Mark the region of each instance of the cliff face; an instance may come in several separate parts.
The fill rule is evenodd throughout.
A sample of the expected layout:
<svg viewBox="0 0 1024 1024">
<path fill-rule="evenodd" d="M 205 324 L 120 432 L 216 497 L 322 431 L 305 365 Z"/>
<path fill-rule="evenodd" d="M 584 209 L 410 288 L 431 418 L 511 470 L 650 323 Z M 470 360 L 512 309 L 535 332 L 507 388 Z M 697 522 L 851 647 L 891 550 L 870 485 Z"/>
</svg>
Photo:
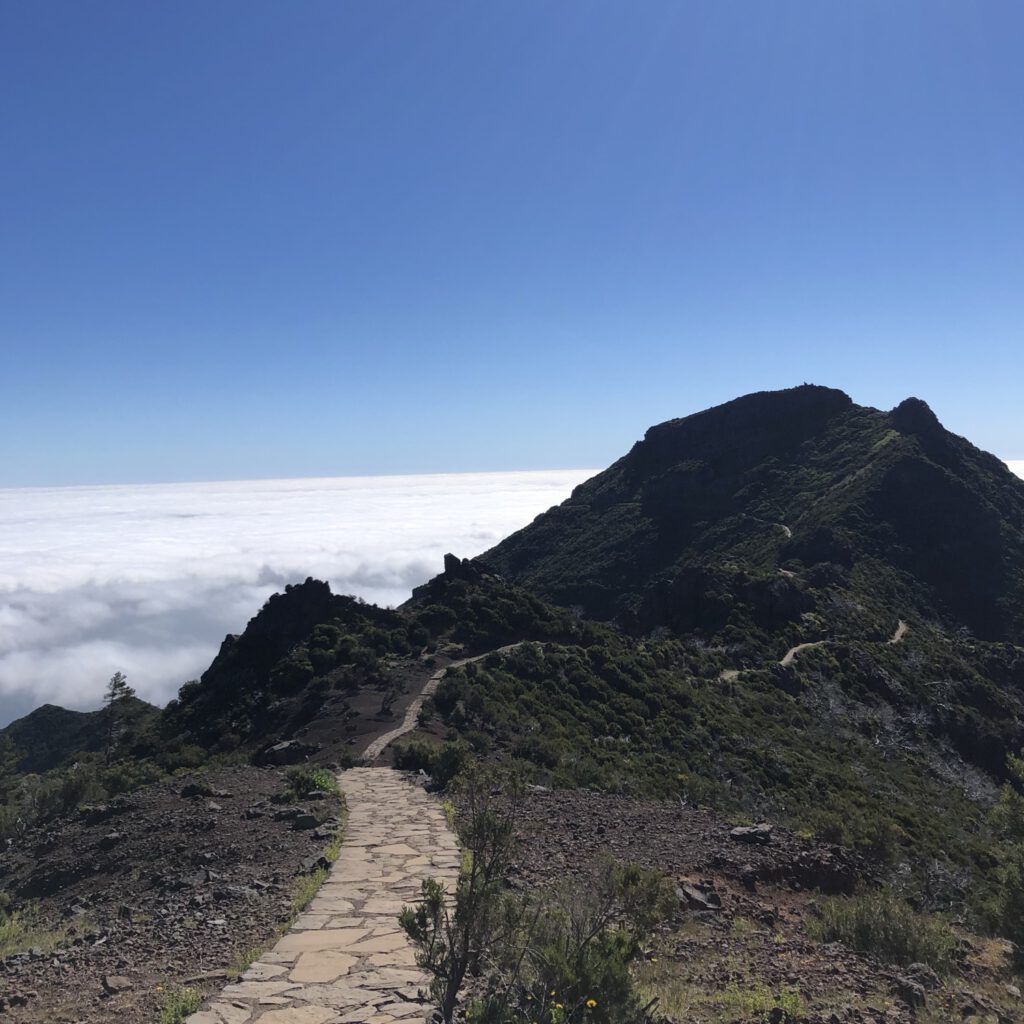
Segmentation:
<svg viewBox="0 0 1024 1024">
<path fill-rule="evenodd" d="M 575 490 L 569 499 L 481 557 L 498 572 L 546 597 L 630 627 L 717 631 L 727 625 L 776 624 L 814 607 L 809 582 L 827 576 L 858 591 L 857 576 L 882 570 L 916 612 L 991 639 L 1024 642 L 1024 486 L 999 460 L 943 429 L 924 401 L 909 398 L 889 413 L 857 406 L 841 391 L 804 385 L 787 391 L 753 394 L 695 415 L 653 426 L 624 458 Z M 714 594 L 733 593 L 733 613 L 721 607 Z"/>
</svg>

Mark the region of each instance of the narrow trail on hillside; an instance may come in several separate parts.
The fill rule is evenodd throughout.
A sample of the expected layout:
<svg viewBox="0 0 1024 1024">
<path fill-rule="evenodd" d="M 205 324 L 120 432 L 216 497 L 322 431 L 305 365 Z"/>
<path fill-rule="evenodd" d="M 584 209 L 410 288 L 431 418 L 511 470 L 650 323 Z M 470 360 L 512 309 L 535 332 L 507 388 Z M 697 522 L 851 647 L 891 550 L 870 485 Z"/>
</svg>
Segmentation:
<svg viewBox="0 0 1024 1024">
<path fill-rule="evenodd" d="M 802 643 L 790 648 L 779 662 L 779 665 L 786 667 L 791 666 L 797 655 L 806 650 L 822 646 L 829 642 L 825 640 Z"/>
<path fill-rule="evenodd" d="M 901 643 L 909 630 L 909 625 L 902 620 L 899 620 L 897 628 L 892 638 L 887 641 L 887 645 L 895 645 Z"/>
<path fill-rule="evenodd" d="M 745 516 L 751 520 L 760 524 L 777 528 L 782 531 L 786 539 L 792 539 L 793 535 L 792 529 L 787 525 L 783 523 L 769 520 L 747 513 L 740 513 L 741 516 Z"/>
<path fill-rule="evenodd" d="M 229 985 L 203 1009 L 187 1018 L 186 1024 L 409 1024 L 429 1021 L 435 1009 L 427 996 L 429 978 L 416 964 L 414 948 L 396 920 L 402 906 L 417 901 L 423 879 L 432 876 L 452 891 L 460 865 L 460 849 L 437 800 L 391 768 L 354 768 L 340 774 L 339 781 L 348 805 L 348 818 L 341 855 L 311 903 L 271 950 L 262 954 L 235 984 Z"/>
<path fill-rule="evenodd" d="M 791 667 L 797 656 L 805 650 L 825 646 L 835 642 L 831 640 L 821 640 L 817 641 L 800 643 L 790 648 L 778 663 L 782 667 Z M 910 629 L 909 624 L 900 618 L 893 636 L 884 642 L 887 646 L 901 644 Z M 720 672 L 718 679 L 724 682 L 734 682 L 744 670 L 740 669 L 725 669 Z"/>
<path fill-rule="evenodd" d="M 457 660 L 435 672 L 429 679 L 418 696 L 414 698 L 406 710 L 402 720 L 396 727 L 376 739 L 368 745 L 362 756 L 364 762 L 371 763 L 377 759 L 391 742 L 414 729 L 420 712 L 427 697 L 434 693 L 441 680 L 449 670 L 482 660 L 493 654 L 505 654 L 521 646 L 522 641 L 486 652 L 482 654 Z"/>
</svg>

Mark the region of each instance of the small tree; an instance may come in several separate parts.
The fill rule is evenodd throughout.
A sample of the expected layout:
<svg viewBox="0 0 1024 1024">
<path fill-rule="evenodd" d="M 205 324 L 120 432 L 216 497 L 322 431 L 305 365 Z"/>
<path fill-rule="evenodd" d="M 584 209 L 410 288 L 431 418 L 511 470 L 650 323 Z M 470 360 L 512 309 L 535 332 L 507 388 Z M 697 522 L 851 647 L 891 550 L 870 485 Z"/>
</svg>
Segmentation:
<svg viewBox="0 0 1024 1024">
<path fill-rule="evenodd" d="M 1018 756 L 1009 755 L 1007 765 L 1011 781 L 1005 784 L 990 815 L 990 823 L 1005 844 L 1002 865 L 998 873 L 1000 884 L 994 907 L 997 924 L 1003 935 L 1017 945 L 1016 961 L 1019 967 L 1024 967 L 1024 794 L 1024 751 Z"/>
<path fill-rule="evenodd" d="M 507 775 L 500 778 L 492 771 L 475 769 L 466 771 L 460 786 L 463 799 L 465 824 L 461 836 L 465 850 L 464 863 L 451 900 L 436 879 L 426 879 L 422 886 L 422 900 L 415 908 L 405 907 L 400 916 L 400 924 L 420 949 L 419 962 L 433 977 L 432 990 L 445 1022 L 451 1022 L 466 974 L 481 956 L 489 941 L 499 911 L 503 881 L 514 847 L 514 837 L 521 796 L 521 784 Z"/>
<path fill-rule="evenodd" d="M 0 740 L 0 804 L 6 803 L 9 797 L 16 787 L 17 779 L 18 754 L 15 746 L 9 735 L 1 735 Z"/>
<path fill-rule="evenodd" d="M 129 701 L 135 697 L 135 691 L 128 683 L 124 674 L 117 670 L 109 680 L 103 701 L 106 721 L 105 758 L 108 764 L 114 750 L 124 735 Z"/>
</svg>

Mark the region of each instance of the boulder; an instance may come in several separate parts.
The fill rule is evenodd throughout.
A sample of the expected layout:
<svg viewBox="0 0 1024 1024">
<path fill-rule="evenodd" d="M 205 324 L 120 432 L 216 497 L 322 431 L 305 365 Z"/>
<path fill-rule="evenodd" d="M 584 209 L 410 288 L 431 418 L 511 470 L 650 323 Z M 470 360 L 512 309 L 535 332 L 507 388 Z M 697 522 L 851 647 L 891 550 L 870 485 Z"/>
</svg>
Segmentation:
<svg viewBox="0 0 1024 1024">
<path fill-rule="evenodd" d="M 746 890 L 752 893 L 756 892 L 758 877 L 758 871 L 749 863 L 743 866 L 741 870 L 740 877 L 741 882 Z"/>
<path fill-rule="evenodd" d="M 896 978 L 892 988 L 894 995 L 912 1009 L 917 1009 L 925 1007 L 927 999 L 927 993 L 925 987 L 914 979 L 901 975 Z"/>
<path fill-rule="evenodd" d="M 903 973 L 905 977 L 917 982 L 928 991 L 933 991 L 939 988 L 941 984 L 939 977 L 933 969 L 926 964 L 917 962 L 910 964 Z"/>
<path fill-rule="evenodd" d="M 773 826 L 766 823 L 760 823 L 753 826 L 744 826 L 733 828 L 730 832 L 730 838 L 735 841 L 748 844 L 766 845 L 770 843 L 773 830 Z"/>
<path fill-rule="evenodd" d="M 709 911 L 720 911 L 722 907 L 721 899 L 711 886 L 703 884 L 695 884 L 680 880 L 676 888 L 676 895 L 682 904 L 686 905 L 689 909 Z"/>
<path fill-rule="evenodd" d="M 288 740 L 276 744 L 258 754 L 255 760 L 257 764 L 267 766 L 280 766 L 301 763 L 317 751 L 319 747 L 297 740 Z"/>
<path fill-rule="evenodd" d="M 124 834 L 115 831 L 107 834 L 102 837 L 99 842 L 100 849 L 107 850 L 112 848 L 120 843 L 124 838 Z"/>
<path fill-rule="evenodd" d="M 114 995 L 133 988 L 133 983 L 127 977 L 120 975 L 105 975 L 102 980 L 102 984 L 105 994 L 110 995 Z"/>
</svg>

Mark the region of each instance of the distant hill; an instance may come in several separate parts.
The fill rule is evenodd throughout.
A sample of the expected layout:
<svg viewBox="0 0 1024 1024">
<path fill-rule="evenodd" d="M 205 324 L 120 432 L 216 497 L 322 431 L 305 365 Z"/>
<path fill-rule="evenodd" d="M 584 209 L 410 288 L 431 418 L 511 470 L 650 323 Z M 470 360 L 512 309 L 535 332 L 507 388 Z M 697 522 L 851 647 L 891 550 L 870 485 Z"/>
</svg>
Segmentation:
<svg viewBox="0 0 1024 1024">
<path fill-rule="evenodd" d="M 87 712 L 71 710 L 49 704 L 45 704 L 0 730 L 0 738 L 8 737 L 14 745 L 17 756 L 17 770 L 23 772 L 42 773 L 60 766 L 77 754 L 94 753 L 103 750 L 107 735 L 106 717 L 103 710 Z M 134 697 L 128 699 L 123 710 L 124 718 L 137 730 L 156 719 L 160 712 L 155 706 Z"/>
<path fill-rule="evenodd" d="M 807 385 L 789 390 L 753 394 L 703 412 L 652 427 L 624 458 L 574 490 L 570 498 L 481 556 L 481 562 L 545 598 L 640 632 L 663 626 L 682 633 L 720 634 L 730 625 L 744 631 L 783 631 L 809 614 L 820 614 L 822 629 L 833 635 L 862 635 L 872 617 L 878 630 L 890 629 L 895 615 L 916 614 L 989 640 L 1024 643 L 1024 484 L 1004 463 L 944 429 L 924 402 L 911 397 L 889 412 L 858 406 L 842 391 Z M 864 614 L 853 615 L 835 603 L 839 593 L 863 605 Z"/>
</svg>

